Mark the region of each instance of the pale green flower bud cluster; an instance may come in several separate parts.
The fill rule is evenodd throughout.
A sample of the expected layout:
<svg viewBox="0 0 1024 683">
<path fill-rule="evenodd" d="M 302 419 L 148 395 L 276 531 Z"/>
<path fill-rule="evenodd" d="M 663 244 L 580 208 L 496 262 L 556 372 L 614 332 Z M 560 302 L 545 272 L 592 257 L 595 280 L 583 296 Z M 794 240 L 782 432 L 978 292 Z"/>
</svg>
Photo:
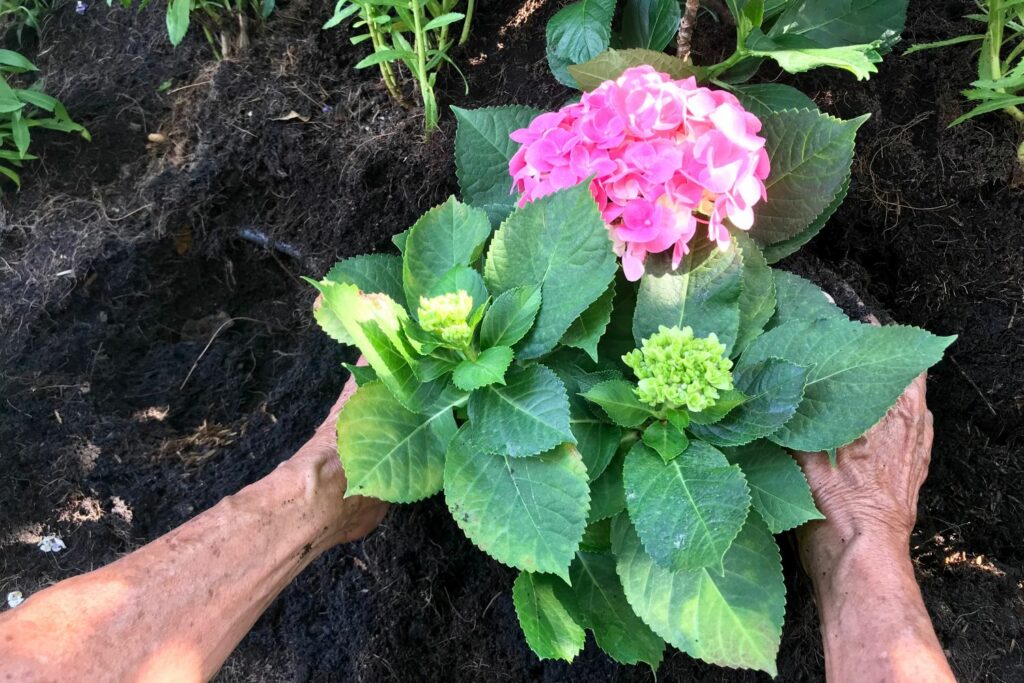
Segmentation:
<svg viewBox="0 0 1024 683">
<path fill-rule="evenodd" d="M 429 298 L 421 297 L 418 309 L 418 320 L 423 330 L 436 336 L 454 347 L 463 348 L 470 345 L 473 335 L 473 329 L 467 321 L 473 309 L 473 299 L 465 290 Z"/>
<path fill-rule="evenodd" d="M 684 407 L 693 412 L 699 412 L 713 405 L 720 395 L 719 391 L 731 390 L 733 386 L 731 371 L 732 363 L 725 355 L 726 348 L 713 333 L 706 338 L 695 337 L 691 327 L 678 328 L 661 326 L 658 332 L 643 341 L 641 347 L 626 354 L 622 359 L 634 372 L 639 381 L 635 393 L 640 401 L 657 409 L 674 410 Z"/>
</svg>

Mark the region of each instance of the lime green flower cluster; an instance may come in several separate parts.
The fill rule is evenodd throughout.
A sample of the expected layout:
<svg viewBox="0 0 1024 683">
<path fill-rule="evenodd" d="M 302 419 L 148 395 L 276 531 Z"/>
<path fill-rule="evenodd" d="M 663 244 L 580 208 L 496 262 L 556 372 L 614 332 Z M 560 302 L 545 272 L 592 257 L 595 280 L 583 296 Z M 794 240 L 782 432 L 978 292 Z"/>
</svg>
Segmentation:
<svg viewBox="0 0 1024 683">
<path fill-rule="evenodd" d="M 641 347 L 626 354 L 622 359 L 635 373 L 639 381 L 635 392 L 640 401 L 658 409 L 673 410 L 685 407 L 693 412 L 699 412 L 713 405 L 719 397 L 719 391 L 731 390 L 733 386 L 731 371 L 732 361 L 724 356 L 726 348 L 713 333 L 706 338 L 695 337 L 690 326 L 682 328 L 660 326 L 658 332 L 643 341 Z"/>
<path fill-rule="evenodd" d="M 435 335 L 451 346 L 464 349 L 470 345 L 473 335 L 473 329 L 467 322 L 473 308 L 473 299 L 464 289 L 459 291 L 430 298 L 421 297 L 418 309 L 418 317 L 420 325 L 424 331 Z"/>
</svg>

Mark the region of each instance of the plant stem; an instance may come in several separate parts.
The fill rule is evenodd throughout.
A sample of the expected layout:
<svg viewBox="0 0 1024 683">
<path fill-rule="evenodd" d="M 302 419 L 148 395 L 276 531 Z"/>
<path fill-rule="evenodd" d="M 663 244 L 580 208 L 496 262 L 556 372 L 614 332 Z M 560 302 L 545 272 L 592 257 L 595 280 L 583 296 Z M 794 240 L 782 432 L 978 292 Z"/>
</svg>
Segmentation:
<svg viewBox="0 0 1024 683">
<path fill-rule="evenodd" d="M 706 78 L 710 81 L 734 66 L 744 59 L 746 56 L 739 48 L 725 60 L 719 63 L 706 68 Z"/>
<path fill-rule="evenodd" d="M 419 83 L 425 118 L 425 127 L 428 132 L 436 125 L 433 102 L 433 96 L 426 68 L 426 36 L 423 30 L 423 11 L 421 0 L 411 0 L 414 24 L 415 47 L 417 60 L 416 79 Z"/>
<path fill-rule="evenodd" d="M 699 0 L 686 0 L 685 10 L 681 19 L 679 31 L 677 37 L 677 57 L 691 64 L 691 54 L 692 35 L 696 22 L 696 18 L 699 7 Z"/>
<path fill-rule="evenodd" d="M 475 4 L 475 0 L 467 0 L 467 4 L 462 30 L 459 41 L 460 45 L 465 44 L 469 37 Z"/>
<path fill-rule="evenodd" d="M 384 43 L 383 38 L 374 20 L 375 14 L 370 5 L 362 5 L 374 52 L 379 52 L 389 48 Z M 404 106 L 405 101 L 397 85 L 397 82 L 389 62 L 383 61 L 379 65 L 383 80 L 388 91 L 393 99 Z"/>
</svg>

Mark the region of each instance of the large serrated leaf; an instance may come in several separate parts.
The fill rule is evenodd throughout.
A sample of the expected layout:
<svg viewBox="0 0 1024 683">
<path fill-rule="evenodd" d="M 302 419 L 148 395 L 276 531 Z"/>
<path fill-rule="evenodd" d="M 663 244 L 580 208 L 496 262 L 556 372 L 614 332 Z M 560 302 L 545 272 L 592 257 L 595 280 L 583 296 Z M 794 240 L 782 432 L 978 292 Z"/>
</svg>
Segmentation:
<svg viewBox="0 0 1024 683">
<path fill-rule="evenodd" d="M 757 205 L 751 235 L 762 247 L 784 241 L 804 231 L 824 212 L 840 191 L 850 170 L 853 156 L 855 133 L 867 116 L 845 121 L 810 110 L 777 112 L 764 118 L 761 134 L 766 138 L 766 150 L 771 160 L 771 172 L 765 184 L 768 200 Z"/>
<path fill-rule="evenodd" d="M 424 214 L 411 228 L 404 247 L 403 279 L 407 302 L 414 313 L 421 296 L 430 296 L 436 285 L 456 267 L 469 265 L 478 254 L 491 231 L 490 221 L 481 210 L 465 205 L 451 197 L 447 201 Z"/>
<path fill-rule="evenodd" d="M 577 441 L 577 447 L 587 467 L 589 479 L 593 481 L 599 477 L 612 460 L 618 448 L 623 431 L 618 426 L 609 423 L 595 412 L 583 397 L 579 395 L 582 390 L 588 389 L 595 383 L 606 380 L 613 373 L 587 373 L 574 364 L 554 359 L 551 369 L 557 374 L 565 386 L 570 406 L 570 428 Z"/>
<path fill-rule="evenodd" d="M 525 638 L 532 651 L 541 659 L 553 659 L 571 662 L 582 649 L 585 642 L 585 632 L 576 622 L 563 602 L 557 595 L 557 588 L 562 587 L 568 588 L 559 578 L 550 575 L 524 571 L 519 574 L 514 583 L 512 593 L 514 607 Z"/>
<path fill-rule="evenodd" d="M 681 5 L 679 0 L 627 0 L 623 8 L 622 17 L 621 36 L 624 46 L 649 49 L 660 52 L 666 48 L 678 31 L 681 18 Z"/>
<path fill-rule="evenodd" d="M 795 413 L 802 400 L 809 370 L 793 363 L 775 358 L 770 358 L 759 362 L 747 362 L 742 359 L 740 364 L 733 372 L 735 388 L 747 397 L 743 403 L 731 411 L 720 421 L 707 425 L 691 424 L 690 428 L 694 435 L 716 446 L 739 446 L 772 434 L 781 428 Z"/>
<path fill-rule="evenodd" d="M 568 568 L 583 536 L 589 507 L 589 490 L 585 466 L 575 448 L 565 445 L 533 458 L 514 458 L 480 451 L 465 439 L 464 428 L 452 440 L 446 457 L 444 483 L 446 503 L 456 522 L 470 540 L 496 560 L 522 570 L 555 574 L 568 581 Z"/>
<path fill-rule="evenodd" d="M 391 254 L 366 254 L 349 258 L 338 262 L 323 279 L 342 284 L 354 284 L 362 291 L 368 293 L 385 293 L 400 305 L 407 308 L 402 280 L 402 259 Z"/>
<path fill-rule="evenodd" d="M 732 86 L 731 91 L 736 95 L 746 110 L 758 117 L 764 117 L 779 111 L 804 109 L 817 110 L 817 105 L 808 96 L 791 86 L 775 83 L 759 83 Z"/>
<path fill-rule="evenodd" d="M 647 552 L 658 564 L 672 570 L 693 570 L 707 567 L 713 572 L 721 572 L 724 557 L 743 525 L 750 505 L 750 495 L 740 469 L 728 464 L 723 454 L 707 444 L 695 440 L 682 455 L 667 463 L 652 449 L 641 443 L 635 444 L 626 457 L 623 474 L 628 511 Z"/>
<path fill-rule="evenodd" d="M 633 321 L 633 334 L 637 346 L 661 327 L 692 327 L 696 337 L 705 337 L 714 332 L 729 351 L 736 341 L 740 318 L 739 301 L 742 289 L 741 281 L 742 257 L 740 250 L 733 245 L 727 251 L 721 251 L 711 243 L 698 244 L 683 259 L 678 269 L 672 271 L 666 259 L 649 259 L 647 271 L 641 280 Z"/>
<path fill-rule="evenodd" d="M 505 291 L 496 298 L 484 316 L 480 332 L 480 345 L 484 348 L 495 346 L 512 346 L 521 340 L 529 331 L 533 324 L 541 304 L 541 289 L 535 286 L 522 286 Z"/>
<path fill-rule="evenodd" d="M 745 53 L 752 56 L 772 58 L 781 68 L 791 73 L 801 73 L 818 67 L 827 66 L 848 71 L 853 74 L 860 80 L 868 79 L 872 73 L 877 73 L 876 64 L 882 61 L 878 42 L 850 45 L 841 45 L 833 47 L 821 47 L 812 41 L 799 35 L 791 34 L 768 36 L 758 29 L 754 29 L 748 37 L 744 47 Z"/>
<path fill-rule="evenodd" d="M 797 275 L 777 269 L 772 269 L 777 301 L 776 310 L 766 328 L 771 329 L 792 321 L 811 321 L 846 317 L 842 310 L 828 299 L 825 292 L 813 283 Z"/>
<path fill-rule="evenodd" d="M 515 349 L 520 360 L 536 358 L 552 350 L 572 323 L 606 290 L 616 271 L 616 262 L 608 232 L 586 182 L 532 202 L 511 215 L 494 235 L 486 260 L 485 277 L 489 291 L 497 294 L 516 287 L 540 285 L 542 292 L 542 303 L 533 328 Z"/>
<path fill-rule="evenodd" d="M 774 313 L 776 302 L 775 285 L 771 269 L 756 244 L 746 233 L 740 232 L 733 235 L 742 254 L 742 269 L 741 273 L 742 289 L 739 299 L 739 324 L 737 337 L 733 350 L 733 356 L 738 355 L 755 338 L 760 334 Z"/>
<path fill-rule="evenodd" d="M 622 514 L 613 521 L 613 549 L 617 558 L 617 570 L 628 602 L 644 622 L 669 643 L 692 656 L 716 665 L 759 669 L 775 676 L 775 659 L 781 639 L 781 629 L 785 611 L 785 588 L 779 551 L 769 531 L 757 515 L 751 515 L 724 558 L 724 572 L 720 574 L 708 569 L 672 572 L 655 563 L 647 553 L 627 517 Z"/>
<path fill-rule="evenodd" d="M 701 78 L 702 70 L 690 63 L 664 53 L 646 49 L 610 49 L 584 63 L 568 66 L 568 72 L 582 91 L 592 91 L 606 81 L 616 79 L 627 69 L 642 65 L 650 65 L 658 71 L 669 75 L 676 79 L 683 79 L 693 76 Z"/>
<path fill-rule="evenodd" d="M 515 130 L 527 127 L 533 118 L 543 113 L 537 109 L 521 106 L 507 106 L 469 110 L 452 106 L 458 123 L 455 140 L 455 152 L 456 168 L 463 200 L 472 205 L 484 208 L 492 219 L 502 220 L 514 209 L 517 196 L 512 191 L 512 182 L 509 172 L 509 162 L 519 145 L 508 137 Z"/>
<path fill-rule="evenodd" d="M 342 410 L 337 423 L 338 450 L 348 483 L 345 496 L 364 495 L 395 503 L 408 503 L 420 500 L 440 491 L 443 483 L 444 460 L 449 441 L 456 432 L 456 426 L 450 405 L 439 404 L 430 414 L 420 415 L 410 412 L 397 402 L 385 386 L 376 381 L 359 388 Z M 453 393 L 452 403 L 457 401 Z"/>
<path fill-rule="evenodd" d="M 525 367 L 514 367 L 507 372 L 504 385 L 490 385 L 471 394 L 468 406 L 469 421 L 466 436 L 478 449 L 490 453 L 502 453 L 512 457 L 527 457 L 549 450 L 560 444 L 575 441 L 569 422 L 570 415 L 568 398 L 562 383 L 552 371 L 540 364 Z"/>
<path fill-rule="evenodd" d="M 614 279 L 606 291 L 579 316 L 570 326 L 561 339 L 563 345 L 580 349 L 587 353 L 594 362 L 598 362 L 598 344 L 608 326 L 612 316 L 615 293 Z"/>
<path fill-rule="evenodd" d="M 898 41 L 906 20 L 907 0 L 799 0 L 789 3 L 785 11 L 773 25 L 769 32 L 771 36 L 799 35 L 824 48 L 880 42 L 886 50 Z"/>
<path fill-rule="evenodd" d="M 624 510 L 626 505 L 623 481 L 623 469 L 624 457 L 620 455 L 612 460 L 602 474 L 591 482 L 591 507 L 588 518 L 590 524 L 612 517 Z"/>
<path fill-rule="evenodd" d="M 825 226 L 831 217 L 843 203 L 848 193 L 851 177 L 848 175 L 835 198 L 808 227 L 796 235 L 780 242 L 765 247 L 764 252 L 765 259 L 769 264 L 773 264 L 797 251 L 817 235 Z"/>
<path fill-rule="evenodd" d="M 565 67 L 571 64 L 580 64 L 592 59 L 608 48 L 611 40 L 611 23 L 615 8 L 615 0 L 577 0 L 557 12 L 549 21 L 546 28 L 546 50 L 552 70 L 562 83 L 572 86 L 571 78 L 565 81 Z"/>
<path fill-rule="evenodd" d="M 599 647 L 617 662 L 624 664 L 648 663 L 653 672 L 657 670 L 662 658 L 665 644 L 635 613 L 627 601 L 616 572 L 616 559 L 610 554 L 579 551 L 569 571 L 573 587 L 558 586 L 557 592 L 564 594 L 571 590 L 572 601 L 567 600 L 575 613 L 577 621 L 592 632 Z"/>
<path fill-rule="evenodd" d="M 634 385 L 622 379 L 613 379 L 598 383 L 581 395 L 589 401 L 599 406 L 615 424 L 629 428 L 638 427 L 652 416 L 652 409 L 639 401 L 634 390 Z"/>
<path fill-rule="evenodd" d="M 755 340 L 744 354 L 743 362 L 754 363 L 774 356 L 811 369 L 807 377 L 804 398 L 792 419 L 770 437 L 772 441 L 789 448 L 807 451 L 829 450 L 851 442 L 880 420 L 914 378 L 941 359 L 944 350 L 956 337 L 939 337 L 918 328 L 901 326 L 877 327 L 837 318 L 809 322 L 793 321 L 776 327 Z"/>
<path fill-rule="evenodd" d="M 477 358 L 464 360 L 455 368 L 452 378 L 455 385 L 464 391 L 470 392 L 492 384 L 505 384 L 504 377 L 513 359 L 512 349 L 506 346 L 497 346 L 486 349 Z"/>
<path fill-rule="evenodd" d="M 815 505 L 806 478 L 795 460 L 781 448 L 764 439 L 747 445 L 723 450 L 730 463 L 739 465 L 745 476 L 751 492 L 752 506 L 759 514 L 774 535 L 802 525 L 807 521 L 824 518 Z"/>
</svg>

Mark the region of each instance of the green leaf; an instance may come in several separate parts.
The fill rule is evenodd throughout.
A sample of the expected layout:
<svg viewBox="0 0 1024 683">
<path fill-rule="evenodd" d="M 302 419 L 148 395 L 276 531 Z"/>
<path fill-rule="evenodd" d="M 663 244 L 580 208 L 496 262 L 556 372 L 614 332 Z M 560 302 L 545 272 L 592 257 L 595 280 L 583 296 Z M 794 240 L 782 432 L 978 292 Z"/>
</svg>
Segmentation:
<svg viewBox="0 0 1024 683">
<path fill-rule="evenodd" d="M 556 594 L 556 586 L 564 584 L 561 580 L 548 574 L 541 574 L 524 571 L 519 574 L 513 585 L 513 604 L 526 640 L 532 651 L 541 659 L 558 659 L 571 662 L 582 649 L 585 642 L 585 632 L 576 622 Z"/>
<path fill-rule="evenodd" d="M 640 402 L 635 393 L 633 384 L 624 380 L 609 380 L 600 383 L 583 393 L 584 398 L 600 406 L 617 425 L 629 428 L 637 427 L 651 417 L 651 408 Z"/>
<path fill-rule="evenodd" d="M 825 518 L 815 506 L 808 483 L 800 467 L 792 457 L 779 447 L 767 441 L 762 440 L 738 448 L 724 449 L 730 463 L 738 465 L 743 472 L 751 491 L 752 506 L 759 514 L 774 535 L 799 526 L 808 521 Z"/>
<path fill-rule="evenodd" d="M 550 19 L 546 28 L 546 50 L 549 55 L 557 58 L 554 68 L 563 64 L 580 64 L 592 59 L 608 48 L 611 40 L 611 23 L 615 8 L 615 0 L 579 0 L 563 8 Z"/>
<path fill-rule="evenodd" d="M 375 371 L 370 366 L 360 366 L 348 363 L 342 363 L 343 366 L 355 381 L 357 386 L 361 387 L 372 382 L 379 381 Z"/>
<path fill-rule="evenodd" d="M 517 348 L 517 359 L 526 360 L 539 357 L 552 350 L 572 323 L 606 290 L 618 268 L 607 229 L 586 183 L 576 186 L 539 199 L 514 212 L 495 233 L 486 258 L 485 277 L 490 292 L 500 293 L 515 287 L 541 285 L 542 303 L 533 327 Z"/>
<path fill-rule="evenodd" d="M 411 228 L 404 248 L 403 279 L 407 301 L 414 312 L 421 296 L 429 296 L 434 287 L 456 266 L 469 266 L 477 256 L 491 232 L 490 221 L 481 210 L 463 204 L 452 197 L 445 202 L 424 214 Z"/>
<path fill-rule="evenodd" d="M 598 343 L 605 332 L 611 319 L 615 294 L 615 284 L 614 279 L 606 291 L 595 301 L 573 322 L 560 341 L 563 345 L 580 349 L 586 352 L 594 362 L 598 362 Z"/>
<path fill-rule="evenodd" d="M 842 310 L 829 300 L 825 292 L 811 282 L 797 275 L 777 269 L 772 269 L 777 295 L 777 307 L 767 327 L 771 329 L 795 321 L 810 321 L 840 318 L 845 319 L 846 317 Z"/>
<path fill-rule="evenodd" d="M 814 111 L 803 110 L 780 112 L 764 117 L 761 134 L 767 139 L 766 150 L 771 160 L 771 172 L 765 184 L 769 200 L 755 206 L 755 221 L 750 235 L 762 246 L 781 242 L 805 231 L 824 211 L 840 191 L 849 174 L 853 156 L 855 133 L 867 116 L 845 121 Z"/>
<path fill-rule="evenodd" d="M 761 334 L 774 312 L 776 303 L 775 285 L 771 269 L 755 243 L 745 232 L 737 231 L 733 236 L 742 255 L 742 269 L 741 273 L 742 289 L 739 299 L 739 324 L 736 342 L 733 349 L 733 356 L 739 355 L 754 338 Z"/>
<path fill-rule="evenodd" d="M 338 419 L 338 451 L 348 482 L 345 496 L 362 495 L 397 503 L 411 503 L 435 494 L 442 489 L 445 455 L 449 442 L 457 430 L 450 403 L 423 416 L 410 412 L 398 403 L 383 384 L 374 382 L 360 387 L 344 407 Z M 452 402 L 456 395 L 450 394 Z"/>
<path fill-rule="evenodd" d="M 699 412 L 685 412 L 689 420 L 693 425 L 710 425 L 719 422 L 735 409 L 744 403 L 748 398 L 742 391 L 732 390 L 719 391 L 720 395 L 713 405 Z"/>
<path fill-rule="evenodd" d="M 767 116 L 773 113 L 792 109 L 797 110 L 804 109 L 817 110 L 817 105 L 806 95 L 792 86 L 775 83 L 760 83 L 733 86 L 731 90 L 739 99 L 746 110 L 760 118 Z"/>
<path fill-rule="evenodd" d="M 496 346 L 483 351 L 476 360 L 464 360 L 454 369 L 453 380 L 454 384 L 464 391 L 471 392 L 492 384 L 505 384 L 504 376 L 513 358 L 512 348 L 505 346 Z"/>
<path fill-rule="evenodd" d="M 653 422 L 644 432 L 642 438 L 645 444 L 656 451 L 666 463 L 674 459 L 680 455 L 688 448 L 689 442 L 685 434 L 668 422 Z"/>
<path fill-rule="evenodd" d="M 925 43 L 919 43 L 912 46 L 905 50 L 901 56 L 905 57 L 916 52 L 932 49 L 946 47 L 967 42 L 972 42 L 985 39 L 985 34 L 972 34 L 968 35 L 957 36 L 949 39 Z"/>
<path fill-rule="evenodd" d="M 700 68 L 675 57 L 651 50 L 643 49 L 628 49 L 622 50 L 610 49 L 585 62 L 568 66 L 568 72 L 575 81 L 579 88 L 584 91 L 592 91 L 605 81 L 617 79 L 626 69 L 641 65 L 650 65 L 658 71 L 669 75 L 676 79 L 684 79 L 694 75 L 700 80 L 703 72 Z"/>
<path fill-rule="evenodd" d="M 509 174 L 509 162 L 520 145 L 508 137 L 514 131 L 528 126 L 532 119 L 541 114 L 541 110 L 520 106 L 507 106 L 469 110 L 456 107 L 451 107 L 458 122 L 455 140 L 456 171 L 463 199 L 469 204 L 480 207 L 489 206 L 488 215 L 500 221 L 512 211 L 518 196 L 512 192 L 512 180 Z"/>
<path fill-rule="evenodd" d="M 821 47 L 829 47 L 864 44 L 880 41 L 886 52 L 898 41 L 906 20 L 907 0 L 798 0 L 788 4 L 785 11 L 773 25 L 769 32 L 771 36 L 798 35 L 812 41 Z"/>
<path fill-rule="evenodd" d="M 577 447 L 587 468 L 589 478 L 592 482 L 605 471 L 615 454 L 621 440 L 622 432 L 619 427 L 598 416 L 583 397 L 579 395 L 582 390 L 589 389 L 594 385 L 611 377 L 613 373 L 587 373 L 577 366 L 556 361 L 551 366 L 565 386 L 570 406 L 570 427 L 577 442 Z"/>
<path fill-rule="evenodd" d="M 550 573 L 568 580 L 568 568 L 584 532 L 589 505 L 589 490 L 586 471 L 578 452 L 571 446 L 564 445 L 536 457 L 518 459 L 479 451 L 463 437 L 464 428 L 453 438 L 446 457 L 444 481 L 445 499 L 454 519 L 469 539 L 493 558 L 507 565 L 528 571 Z"/>
<path fill-rule="evenodd" d="M 598 346 L 598 356 L 606 362 L 611 363 L 616 367 L 622 369 L 626 368 L 621 359 L 627 353 L 635 348 L 632 326 L 636 308 L 637 286 L 625 280 L 625 276 L 620 272 L 617 276 L 616 294 L 613 303 L 613 316 Z"/>
<path fill-rule="evenodd" d="M 526 457 L 549 450 L 565 442 L 576 443 L 569 425 L 569 403 L 563 384 L 553 372 L 541 364 L 524 367 L 513 367 L 505 376 L 506 384 L 502 386 L 491 385 L 473 393 L 468 403 L 469 427 L 466 435 L 476 448 L 489 453 L 503 453 L 513 457 Z"/>
<path fill-rule="evenodd" d="M 592 552 L 578 552 L 570 568 L 571 590 L 578 623 L 592 631 L 598 646 L 617 662 L 627 664 L 647 663 L 655 672 L 661 662 L 664 649 L 664 641 L 652 631 L 635 613 L 627 601 L 616 573 L 616 560 L 612 555 Z M 570 590 L 567 586 L 560 586 L 559 591 L 564 593 Z"/>
<path fill-rule="evenodd" d="M 618 514 L 626 508 L 625 492 L 623 482 L 623 457 L 619 456 L 614 458 L 603 473 L 591 482 L 590 487 L 591 505 L 587 523 L 592 524 L 601 520 L 610 518 Z"/>
<path fill-rule="evenodd" d="M 187 32 L 190 21 L 190 12 L 191 0 L 169 0 L 166 16 L 166 24 L 170 41 L 175 48 L 181 42 Z"/>
<path fill-rule="evenodd" d="M 38 71 L 38 68 L 30 61 L 18 52 L 6 49 L 0 49 L 0 65 L 11 67 L 20 71 Z"/>
<path fill-rule="evenodd" d="M 729 465 L 722 453 L 705 443 L 694 440 L 680 457 L 666 463 L 651 449 L 641 443 L 635 444 L 626 457 L 623 474 L 628 511 L 647 552 L 658 564 L 674 571 L 707 568 L 721 574 L 724 557 L 743 525 L 750 505 L 750 494 L 739 466 Z"/>
<path fill-rule="evenodd" d="M 621 37 L 624 44 L 630 47 L 643 48 L 660 52 L 668 46 L 679 29 L 681 17 L 681 8 L 679 0 L 627 0 L 623 8 L 622 16 Z"/>
<path fill-rule="evenodd" d="M 434 30 L 457 22 L 465 18 L 464 14 L 456 12 L 450 12 L 438 16 L 430 20 L 422 29 L 425 32 Z"/>
<path fill-rule="evenodd" d="M 821 47 L 812 41 L 797 35 L 786 34 L 778 36 L 768 36 L 756 28 L 748 38 L 744 48 L 745 55 L 772 58 L 785 70 L 791 73 L 801 73 L 818 67 L 827 66 L 849 71 L 860 80 L 868 79 L 872 73 L 877 73 L 876 64 L 882 61 L 879 42 L 831 47 Z"/>
<path fill-rule="evenodd" d="M 781 638 L 781 629 L 785 611 L 785 588 L 779 551 L 770 533 L 757 515 L 751 515 L 724 558 L 723 573 L 705 569 L 673 572 L 655 563 L 647 553 L 625 514 L 613 521 L 613 549 L 617 558 L 617 571 L 628 602 L 643 621 L 670 644 L 694 657 L 716 665 L 759 669 L 774 677 L 777 672 L 775 660 Z"/>
<path fill-rule="evenodd" d="M 511 346 L 523 339 L 533 325 L 541 304 L 541 289 L 535 286 L 523 286 L 509 289 L 497 297 L 484 316 L 481 327 L 480 340 L 481 347 L 486 348 L 494 346 Z"/>
<path fill-rule="evenodd" d="M 30 145 L 30 133 L 27 121 L 22 115 L 22 111 L 15 111 L 10 114 L 10 121 L 12 137 L 19 154 L 23 159 L 27 156 L 27 152 Z"/>
<path fill-rule="evenodd" d="M 684 257 L 677 270 L 671 270 L 666 258 L 649 259 L 647 270 L 641 281 L 633 321 L 633 333 L 637 346 L 661 327 L 692 327 L 695 335 L 703 338 L 714 332 L 721 343 L 731 350 L 737 338 L 740 318 L 739 301 L 742 289 L 742 254 L 734 245 L 723 253 L 712 242 L 698 244 Z"/>
<path fill-rule="evenodd" d="M 382 254 L 366 254 L 339 261 L 325 276 L 326 280 L 342 284 L 353 284 L 365 293 L 384 293 L 400 305 L 407 308 L 402 279 L 402 261 L 398 256 Z"/>
<path fill-rule="evenodd" d="M 416 53 L 409 50 L 389 49 L 378 50 L 359 61 L 354 67 L 356 69 L 362 69 L 377 65 L 386 62 L 391 62 L 411 60 L 416 59 Z"/>
<path fill-rule="evenodd" d="M 852 176 L 847 176 L 837 195 L 818 217 L 805 229 L 792 237 L 768 246 L 764 250 L 765 259 L 769 264 L 773 264 L 797 251 L 821 231 L 846 198 Z"/>
<path fill-rule="evenodd" d="M 944 350 L 956 337 L 938 337 L 918 328 L 903 326 L 876 327 L 838 318 L 810 322 L 794 321 L 776 327 L 755 340 L 744 354 L 743 362 L 747 364 L 775 357 L 810 369 L 802 401 L 793 418 L 771 437 L 772 441 L 794 450 L 817 451 L 839 447 L 856 439 L 882 418 L 904 390 L 917 375 L 940 360 Z"/>
<path fill-rule="evenodd" d="M 717 446 L 739 446 L 772 434 L 792 418 L 801 402 L 809 370 L 796 364 L 775 358 L 770 358 L 754 364 L 741 359 L 741 365 L 734 370 L 734 382 L 737 389 L 748 397 L 744 402 L 718 422 L 708 425 L 691 425 L 691 431 L 697 437 Z"/>
<path fill-rule="evenodd" d="M 364 294 L 353 284 L 340 284 L 326 280 L 319 283 L 309 281 L 323 294 L 323 305 L 316 315 L 318 321 L 331 336 L 344 334 L 346 343 L 351 343 L 358 347 L 381 380 L 407 409 L 417 412 L 421 407 L 417 392 L 422 389 L 415 372 L 414 352 L 403 330 L 403 322 L 409 318 L 404 310 L 385 294 Z"/>
</svg>

